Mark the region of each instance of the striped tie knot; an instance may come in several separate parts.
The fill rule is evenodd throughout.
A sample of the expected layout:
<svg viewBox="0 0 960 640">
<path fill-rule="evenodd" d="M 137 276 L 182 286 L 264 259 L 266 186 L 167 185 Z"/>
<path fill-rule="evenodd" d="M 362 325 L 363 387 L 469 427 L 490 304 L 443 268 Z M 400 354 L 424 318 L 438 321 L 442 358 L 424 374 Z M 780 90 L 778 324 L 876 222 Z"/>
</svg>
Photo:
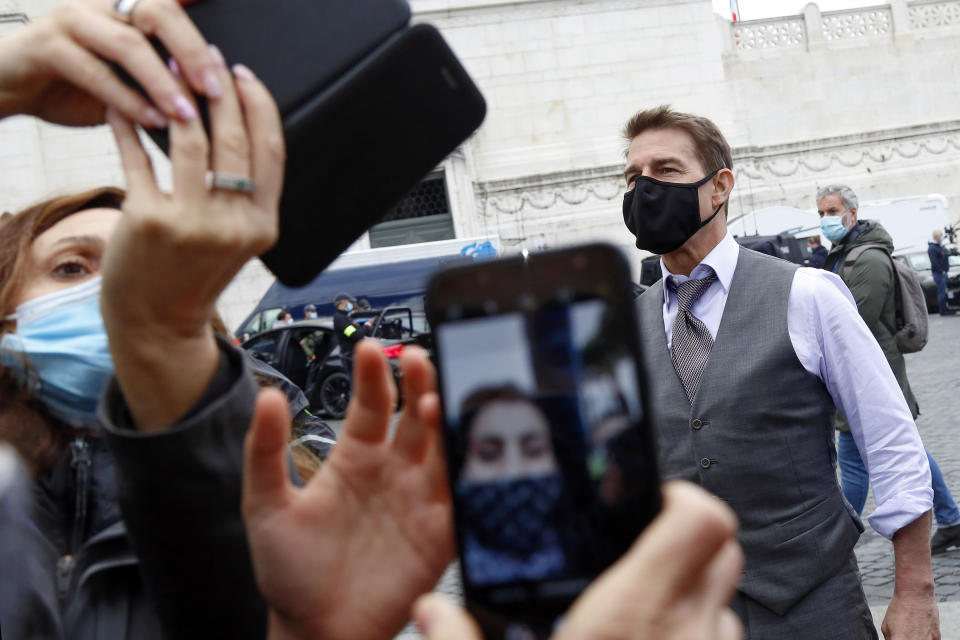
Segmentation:
<svg viewBox="0 0 960 640">
<path fill-rule="evenodd" d="M 671 276 L 668 280 L 668 287 L 675 293 L 678 303 L 680 313 L 688 312 L 694 303 L 713 283 L 717 278 L 716 273 L 712 273 L 703 279 L 689 280 L 677 285 L 677 279 Z"/>
</svg>

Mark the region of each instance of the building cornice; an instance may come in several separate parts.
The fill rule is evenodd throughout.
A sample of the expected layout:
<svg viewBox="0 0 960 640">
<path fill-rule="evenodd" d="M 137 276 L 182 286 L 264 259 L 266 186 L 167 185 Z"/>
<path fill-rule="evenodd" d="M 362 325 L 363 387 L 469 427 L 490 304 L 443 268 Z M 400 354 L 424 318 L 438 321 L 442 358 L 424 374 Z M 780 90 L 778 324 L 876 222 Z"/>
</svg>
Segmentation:
<svg viewBox="0 0 960 640">
<path fill-rule="evenodd" d="M 510 2 L 502 0 L 413 0 L 412 5 L 415 22 L 430 22 L 441 28 L 453 28 L 483 24 L 503 22 L 505 16 L 509 16 L 511 20 L 520 20 L 578 15 L 686 4 L 700 4 L 703 0 L 515 0 Z"/>
<path fill-rule="evenodd" d="M 960 121 L 949 121 L 902 128 L 880 130 L 866 133 L 767 146 L 744 146 L 733 149 L 736 175 L 760 183 L 799 180 L 829 172 L 842 172 L 864 166 L 910 163 L 927 160 L 935 161 L 950 154 L 960 155 Z M 475 183 L 475 193 L 482 215 L 515 214 L 527 209 L 544 211 L 560 206 L 579 206 L 590 200 L 611 201 L 621 198 L 624 191 L 622 162 L 614 165 Z"/>
</svg>

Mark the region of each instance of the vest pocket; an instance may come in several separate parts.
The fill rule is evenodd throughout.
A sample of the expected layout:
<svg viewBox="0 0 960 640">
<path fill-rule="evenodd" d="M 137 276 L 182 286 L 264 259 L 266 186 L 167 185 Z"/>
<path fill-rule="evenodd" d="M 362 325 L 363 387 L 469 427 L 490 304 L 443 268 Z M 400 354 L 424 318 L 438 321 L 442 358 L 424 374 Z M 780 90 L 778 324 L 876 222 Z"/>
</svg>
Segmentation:
<svg viewBox="0 0 960 640">
<path fill-rule="evenodd" d="M 846 566 L 852 549 L 860 533 L 845 506 L 838 490 L 836 495 L 826 497 L 793 518 L 756 530 L 743 532 L 740 538 L 746 557 L 746 570 L 740 589 L 744 594 L 781 616 L 786 614 L 794 605 Z"/>
</svg>

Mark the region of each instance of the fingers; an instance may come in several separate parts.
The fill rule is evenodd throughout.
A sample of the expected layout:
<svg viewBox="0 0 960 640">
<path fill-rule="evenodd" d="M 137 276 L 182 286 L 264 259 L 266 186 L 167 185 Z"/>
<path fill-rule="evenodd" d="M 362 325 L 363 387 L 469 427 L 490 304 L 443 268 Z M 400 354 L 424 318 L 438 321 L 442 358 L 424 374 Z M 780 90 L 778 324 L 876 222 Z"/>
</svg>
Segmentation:
<svg viewBox="0 0 960 640">
<path fill-rule="evenodd" d="M 261 391 L 258 396 L 250 429 L 245 440 L 243 496 L 243 510 L 246 517 L 263 509 L 280 507 L 285 504 L 293 489 L 288 480 L 287 442 L 290 436 L 290 424 L 289 409 L 285 396 L 276 389 L 269 388 Z"/>
<path fill-rule="evenodd" d="M 180 94 L 177 106 L 180 118 L 171 121 L 169 132 L 170 147 L 169 154 L 171 161 L 174 193 L 188 202 L 202 202 L 207 194 L 206 176 L 209 164 L 209 142 L 193 98 Z M 186 92 L 187 87 L 178 69 L 177 79 L 182 89 Z"/>
<path fill-rule="evenodd" d="M 220 98 L 224 91 L 217 67 L 221 65 L 208 48 L 205 40 L 184 10 L 174 0 L 140 0 L 129 17 L 132 24 L 149 37 L 155 34 L 181 68 L 185 79 L 194 92 L 202 94 L 214 100 Z"/>
<path fill-rule="evenodd" d="M 219 80 L 225 89 L 220 99 L 208 103 L 211 128 L 212 152 L 211 167 L 213 171 L 244 177 L 250 176 L 250 145 L 239 99 L 233 85 L 233 79 L 219 50 L 211 45 L 210 50 L 219 62 L 216 71 Z"/>
<path fill-rule="evenodd" d="M 744 630 L 741 621 L 731 609 L 726 608 L 721 611 L 716 624 L 708 633 L 712 633 L 712 637 L 716 640 L 742 640 L 744 636 Z"/>
<path fill-rule="evenodd" d="M 429 594 L 419 598 L 414 604 L 413 615 L 415 621 L 428 640 L 481 640 L 481 634 L 476 624 L 463 609 L 457 606 L 444 597 L 436 594 Z"/>
<path fill-rule="evenodd" d="M 416 347 L 406 347 L 400 357 L 400 366 L 403 377 L 403 395 L 405 402 L 404 409 L 400 419 L 394 441 L 394 447 L 409 460 L 419 462 L 423 460 L 432 434 L 436 432 L 439 419 L 438 411 L 429 416 L 421 412 L 421 400 L 428 394 L 435 394 L 436 384 L 435 371 L 424 350 Z M 430 413 L 429 403 L 426 412 Z"/>
<path fill-rule="evenodd" d="M 266 251 L 275 241 L 278 231 L 277 211 L 281 196 L 286 154 L 280 114 L 275 102 L 266 87 L 244 65 L 234 65 L 234 71 L 237 91 L 244 116 L 250 147 L 248 174 L 255 180 L 256 190 L 252 197 L 257 210 L 265 216 L 262 222 L 270 227 L 273 233 L 264 239 L 268 244 L 258 252 Z"/>
<path fill-rule="evenodd" d="M 344 428 L 344 435 L 369 442 L 382 442 L 386 437 L 394 404 L 393 393 L 388 364 L 379 344 L 376 340 L 364 339 L 357 344 L 354 350 L 353 391 L 347 411 Z"/>
<path fill-rule="evenodd" d="M 150 160 L 143 148 L 133 124 L 112 108 L 108 108 L 106 112 L 106 120 L 110 125 L 115 138 L 126 178 L 128 193 L 135 198 L 144 195 L 151 197 L 160 197 L 160 192 L 157 188 Z"/>
<path fill-rule="evenodd" d="M 725 608 L 734 596 L 741 577 L 744 561 L 744 555 L 742 549 L 735 539 L 730 538 L 724 545 L 714 558 L 708 569 L 704 582 L 704 598 L 708 609 Z"/>
<path fill-rule="evenodd" d="M 692 484 L 680 482 L 666 484 L 663 490 L 663 510 L 640 537 L 624 558 L 625 563 L 638 575 L 658 576 L 658 595 L 664 604 L 670 602 L 693 581 L 699 579 L 705 566 L 734 535 L 737 529 L 736 517 L 730 509 L 718 499 Z"/>
<path fill-rule="evenodd" d="M 167 126 L 168 118 L 138 93 L 123 83 L 107 65 L 83 47 L 71 41 L 64 39 L 57 44 L 58 50 L 50 56 L 50 62 L 56 72 L 68 82 L 81 88 L 105 104 L 114 106 L 127 118 L 135 121 L 148 128 L 162 128 Z M 165 112 L 169 115 L 175 115 L 172 99 L 157 104 L 168 103 Z M 168 78 L 170 73 L 163 71 Z"/>
<path fill-rule="evenodd" d="M 173 75 L 166 67 L 152 46 L 141 32 L 131 26 L 104 15 L 81 9 L 82 5 L 75 5 L 75 10 L 57 14 L 73 39 L 82 46 L 85 59 L 64 60 L 66 64 L 76 70 L 69 76 L 63 71 L 66 77 L 109 104 L 115 103 L 103 97 L 106 89 L 121 96 L 135 95 L 138 103 L 144 103 L 138 110 L 131 112 L 124 111 L 121 104 L 115 104 L 128 117 L 147 115 L 146 110 L 148 106 L 141 96 L 123 85 L 112 70 L 88 52 L 92 52 L 105 59 L 121 65 L 147 93 L 152 101 L 167 117 L 177 118 L 176 97 L 181 94 L 181 90 Z M 146 126 L 159 127 L 166 126 L 166 120 L 145 123 Z M 94 64 L 104 69 L 94 71 Z M 124 91 L 117 91 L 116 85 L 123 87 Z"/>
</svg>

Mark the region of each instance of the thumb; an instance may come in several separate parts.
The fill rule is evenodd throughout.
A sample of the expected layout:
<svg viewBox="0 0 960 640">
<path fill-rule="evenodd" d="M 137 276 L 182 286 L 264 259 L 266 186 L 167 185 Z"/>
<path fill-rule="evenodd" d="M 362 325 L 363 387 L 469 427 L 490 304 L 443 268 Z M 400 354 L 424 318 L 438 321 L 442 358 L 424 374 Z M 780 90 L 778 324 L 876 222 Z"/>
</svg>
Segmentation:
<svg viewBox="0 0 960 640">
<path fill-rule="evenodd" d="M 263 389 L 258 395 L 250 428 L 245 441 L 243 496 L 243 509 L 246 516 L 261 509 L 279 506 L 289 495 L 290 487 L 288 477 L 286 448 L 290 432 L 289 407 L 285 396 L 278 389 Z"/>
<path fill-rule="evenodd" d="M 461 608 L 457 606 L 444 597 L 436 594 L 428 594 L 419 598 L 414 605 L 413 617 L 427 640 L 481 640 L 482 636 L 474 620 Z"/>
</svg>

